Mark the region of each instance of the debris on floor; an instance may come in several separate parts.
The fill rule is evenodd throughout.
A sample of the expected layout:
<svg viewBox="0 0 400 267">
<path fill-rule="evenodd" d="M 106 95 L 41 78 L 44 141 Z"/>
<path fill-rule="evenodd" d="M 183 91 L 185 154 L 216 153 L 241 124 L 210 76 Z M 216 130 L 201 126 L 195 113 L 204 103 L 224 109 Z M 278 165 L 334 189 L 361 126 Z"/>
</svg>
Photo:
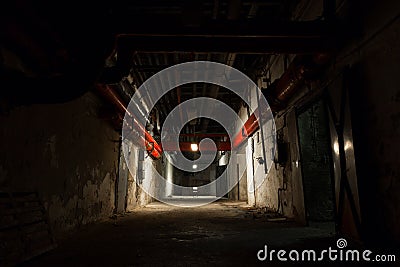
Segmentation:
<svg viewBox="0 0 400 267">
<path fill-rule="evenodd" d="M 46 254 L 30 260 L 23 265 L 27 267 L 56 266 L 62 265 L 71 266 L 263 266 L 257 258 L 257 252 L 267 244 L 270 248 L 290 248 L 294 246 L 308 248 L 314 245 L 319 247 L 333 245 L 329 228 L 318 228 L 299 226 L 295 222 L 277 223 L 268 223 L 267 219 L 278 218 L 279 214 L 263 209 L 248 208 L 246 202 L 236 202 L 220 201 L 194 209 L 176 207 L 157 202 L 152 203 L 123 216 L 114 216 L 106 221 L 85 226 L 59 240 L 59 246 Z M 117 217 L 118 227 L 112 225 Z"/>
<path fill-rule="evenodd" d="M 265 207 L 260 208 L 256 207 L 245 207 L 244 209 L 246 213 L 244 218 L 248 218 L 250 217 L 254 219 L 265 219 L 270 222 L 282 222 L 287 221 L 287 218 L 281 214 L 278 213 Z"/>
</svg>

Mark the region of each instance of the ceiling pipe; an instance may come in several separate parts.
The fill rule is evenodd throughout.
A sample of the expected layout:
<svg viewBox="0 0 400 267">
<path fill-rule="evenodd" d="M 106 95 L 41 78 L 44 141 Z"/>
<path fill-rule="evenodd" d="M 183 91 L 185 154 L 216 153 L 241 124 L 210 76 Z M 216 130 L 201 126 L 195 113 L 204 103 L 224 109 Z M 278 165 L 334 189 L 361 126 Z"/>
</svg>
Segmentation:
<svg viewBox="0 0 400 267">
<path fill-rule="evenodd" d="M 288 102 L 298 89 L 302 87 L 307 79 L 313 78 L 315 74 L 328 64 L 331 58 L 330 54 L 317 54 L 313 56 L 297 56 L 289 66 L 280 79 L 276 80 L 269 88 L 263 90 L 263 93 L 267 99 L 271 109 L 274 113 L 278 112 L 286 107 Z M 259 123 L 255 114 L 259 110 L 257 109 L 248 119 L 232 140 L 233 149 L 237 149 L 246 139 L 259 129 Z M 127 110 L 126 106 L 123 102 L 109 86 L 97 86 L 101 92 L 116 105 L 118 109 L 122 114 L 126 113 L 133 118 L 132 114 Z M 151 155 L 155 158 L 159 158 L 162 152 L 162 149 L 150 134 L 140 125 L 134 120 L 138 129 L 145 132 L 145 142 L 147 151 L 154 154 Z M 181 142 L 180 149 L 190 151 L 190 143 Z M 232 148 L 225 146 L 220 150 L 229 150 Z M 171 148 L 167 147 L 166 150 L 175 150 L 178 148 Z"/>
<path fill-rule="evenodd" d="M 129 140 L 132 140 L 136 145 L 141 146 L 145 145 L 146 151 L 148 151 L 150 156 L 154 159 L 159 159 L 161 156 L 161 152 L 160 152 L 154 148 L 154 143 L 145 139 L 138 129 L 134 129 L 135 127 L 125 121 L 122 122 L 126 125 L 124 126 L 131 130 L 128 132 L 129 138 Z"/>
<path fill-rule="evenodd" d="M 236 149 L 250 136 L 259 128 L 259 126 L 257 118 L 255 115 L 256 110 L 248 119 L 245 123 L 243 127 L 241 128 L 240 129 L 233 139 L 232 144 L 233 144 L 233 148 Z"/>
<path fill-rule="evenodd" d="M 323 68 L 327 66 L 331 59 L 331 55 L 322 53 L 307 57 L 303 56 L 297 56 L 292 62 L 282 76 L 277 80 L 268 88 L 262 90 L 268 102 L 273 113 L 278 112 L 286 108 L 289 101 L 297 91 L 299 89 L 303 86 L 306 80 L 315 78 L 315 77 Z M 255 114 L 259 110 L 256 109 L 235 136 L 233 140 L 233 148 L 236 149 L 250 136 L 259 129 L 259 123 Z"/>
<path fill-rule="evenodd" d="M 126 79 L 124 79 L 118 84 L 121 86 L 122 90 L 126 97 L 122 99 L 123 103 L 128 103 L 131 98 L 132 95 L 135 94 L 137 95 L 139 99 L 143 99 L 143 95 L 142 97 L 139 91 L 138 91 L 133 87 L 132 87 Z M 145 114 L 149 114 L 150 112 L 148 105 L 146 101 L 142 101 L 141 104 L 141 106 L 137 106 L 137 108 L 140 113 L 144 118 L 145 116 Z M 149 123 L 151 122 L 146 117 L 146 122 Z"/>
<path fill-rule="evenodd" d="M 288 67 L 288 68 L 279 79 L 275 80 L 270 87 L 262 90 L 273 112 L 278 112 L 286 107 L 289 101 L 299 88 L 300 89 L 304 84 L 306 80 L 311 80 L 330 62 L 331 56 L 330 54 L 325 54 L 321 53 L 313 56 L 297 56 Z"/>
<path fill-rule="evenodd" d="M 180 133 L 179 136 L 182 137 L 191 137 L 195 136 L 201 138 L 210 138 L 214 137 L 227 138 L 229 137 L 229 135 L 224 133 L 202 133 L 190 134 Z"/>
<path fill-rule="evenodd" d="M 124 102 L 109 85 L 100 84 L 96 84 L 97 90 L 108 100 L 115 106 L 120 114 L 125 114 L 132 118 L 131 123 L 130 124 L 126 124 L 132 132 L 138 132 L 139 134 L 145 140 L 141 140 L 145 146 L 147 151 L 153 159 L 159 159 L 162 153 L 162 149 L 158 143 L 154 139 L 145 129 L 127 108 L 127 106 Z M 144 133 L 145 135 L 144 137 L 139 133 Z"/>
<path fill-rule="evenodd" d="M 179 142 L 179 147 L 177 147 L 173 144 L 168 142 L 163 142 L 163 147 L 164 151 L 178 151 L 193 152 L 193 150 L 191 146 L 193 142 Z M 226 141 L 222 142 L 215 142 L 215 147 L 211 145 L 210 146 L 206 144 L 202 145 L 201 152 L 223 151 L 230 151 L 231 149 L 231 143 Z"/>
</svg>

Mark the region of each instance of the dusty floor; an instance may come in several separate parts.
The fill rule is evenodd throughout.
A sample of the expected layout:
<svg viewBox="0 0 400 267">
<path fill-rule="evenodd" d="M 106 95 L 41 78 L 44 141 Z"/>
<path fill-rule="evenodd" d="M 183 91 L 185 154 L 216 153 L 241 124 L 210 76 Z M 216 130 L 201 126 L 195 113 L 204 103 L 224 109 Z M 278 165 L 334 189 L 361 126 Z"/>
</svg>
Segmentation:
<svg viewBox="0 0 400 267">
<path fill-rule="evenodd" d="M 266 245 L 271 249 L 277 249 L 308 248 L 335 245 L 335 239 L 331 228 L 323 224 L 313 227 L 299 227 L 293 221 L 269 222 L 265 215 L 248 210 L 245 203 L 221 201 L 198 208 L 181 208 L 169 206 L 158 202 L 150 204 L 146 207 L 108 221 L 88 226 L 58 241 L 58 248 L 25 264 L 27 266 L 177 266 L 280 266 L 279 262 L 261 262 L 257 260 L 256 253 Z"/>
</svg>

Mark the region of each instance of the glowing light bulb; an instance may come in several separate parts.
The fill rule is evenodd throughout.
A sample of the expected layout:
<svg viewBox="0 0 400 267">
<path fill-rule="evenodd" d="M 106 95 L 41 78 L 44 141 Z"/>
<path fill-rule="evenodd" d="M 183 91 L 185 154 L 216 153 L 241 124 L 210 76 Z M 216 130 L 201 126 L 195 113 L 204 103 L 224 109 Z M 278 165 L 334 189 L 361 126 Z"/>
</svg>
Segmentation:
<svg viewBox="0 0 400 267">
<path fill-rule="evenodd" d="M 198 145 L 196 143 L 192 143 L 191 146 L 190 145 L 192 151 L 198 151 Z"/>
</svg>

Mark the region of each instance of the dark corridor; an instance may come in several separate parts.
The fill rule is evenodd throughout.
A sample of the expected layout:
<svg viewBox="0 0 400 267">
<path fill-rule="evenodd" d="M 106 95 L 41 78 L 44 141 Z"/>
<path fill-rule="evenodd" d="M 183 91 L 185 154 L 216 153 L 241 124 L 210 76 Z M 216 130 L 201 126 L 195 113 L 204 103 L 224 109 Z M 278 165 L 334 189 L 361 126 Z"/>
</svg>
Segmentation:
<svg viewBox="0 0 400 267">
<path fill-rule="evenodd" d="M 125 0 L 88 2 L 73 0 L 3 0 L 0 13 L 0 266 L 221 266 L 241 266 L 310 265 L 299 260 L 281 262 L 276 257 L 279 249 L 337 249 L 339 240 L 347 240 L 347 249 L 370 250 L 373 261 L 384 255 L 387 262 L 377 266 L 400 265 L 400 0 Z M 258 252 L 267 246 L 274 253 L 273 260 L 257 260 Z M 354 266 L 353 262 L 341 262 L 325 259 L 316 265 Z M 367 260 L 358 263 L 363 267 Z"/>
</svg>

